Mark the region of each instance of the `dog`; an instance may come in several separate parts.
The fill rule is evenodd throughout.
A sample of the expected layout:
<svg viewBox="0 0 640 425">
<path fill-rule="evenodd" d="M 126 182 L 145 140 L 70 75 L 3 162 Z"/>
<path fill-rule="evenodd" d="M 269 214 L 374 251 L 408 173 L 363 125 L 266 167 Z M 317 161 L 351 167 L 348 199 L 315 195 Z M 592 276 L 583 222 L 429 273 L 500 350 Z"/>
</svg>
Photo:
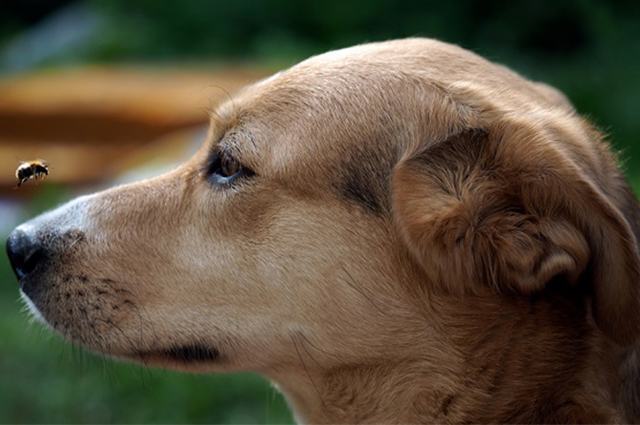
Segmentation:
<svg viewBox="0 0 640 425">
<path fill-rule="evenodd" d="M 8 238 L 7 251 L 24 299 L 35 316 L 66 339 L 99 353 L 152 366 L 199 372 L 253 371 L 267 377 L 284 393 L 297 421 L 314 423 L 399 422 L 605 423 L 639 421 L 637 341 L 640 330 L 639 264 L 640 208 L 602 134 L 577 114 L 565 96 L 549 85 L 533 82 L 459 47 L 434 40 L 416 38 L 360 45 L 315 56 L 244 89 L 213 112 L 206 142 L 191 160 L 165 175 L 78 198 L 17 227 Z"/>
</svg>

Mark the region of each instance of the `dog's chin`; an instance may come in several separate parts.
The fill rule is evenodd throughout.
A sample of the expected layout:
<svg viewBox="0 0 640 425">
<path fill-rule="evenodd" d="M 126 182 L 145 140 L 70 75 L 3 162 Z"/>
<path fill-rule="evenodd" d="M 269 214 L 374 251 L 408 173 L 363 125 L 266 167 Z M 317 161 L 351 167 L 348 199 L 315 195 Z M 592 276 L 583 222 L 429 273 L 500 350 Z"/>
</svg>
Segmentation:
<svg viewBox="0 0 640 425">
<path fill-rule="evenodd" d="M 213 346 L 197 343 L 176 344 L 172 343 L 163 348 L 128 351 L 112 351 L 113 347 L 107 352 L 98 347 L 84 346 L 89 350 L 101 355 L 154 367 L 190 371 L 208 371 L 216 368 L 222 360 L 219 350 Z M 43 325 L 53 332 L 62 333 L 49 323 L 34 301 L 29 296 L 26 292 L 21 289 L 20 296 L 25 306 L 25 309 L 34 321 Z M 68 335 L 64 335 L 66 339 L 70 339 Z"/>
</svg>

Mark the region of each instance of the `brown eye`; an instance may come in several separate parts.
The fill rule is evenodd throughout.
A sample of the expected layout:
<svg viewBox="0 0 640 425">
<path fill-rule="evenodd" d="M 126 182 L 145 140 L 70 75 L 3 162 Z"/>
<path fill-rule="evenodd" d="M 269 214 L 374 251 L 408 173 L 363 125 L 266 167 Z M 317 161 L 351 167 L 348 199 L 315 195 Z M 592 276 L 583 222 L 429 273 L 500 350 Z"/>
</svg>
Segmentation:
<svg viewBox="0 0 640 425">
<path fill-rule="evenodd" d="M 234 158 L 233 158 L 228 155 L 223 155 L 220 160 L 220 175 L 224 177 L 228 177 L 232 176 L 240 171 L 242 167 L 238 161 Z"/>
<path fill-rule="evenodd" d="M 252 176 L 254 175 L 253 171 L 243 166 L 236 158 L 225 152 L 217 152 L 211 157 L 210 164 L 207 169 L 207 174 L 211 182 L 217 185 L 228 185 L 239 179 L 237 178 Z"/>
</svg>

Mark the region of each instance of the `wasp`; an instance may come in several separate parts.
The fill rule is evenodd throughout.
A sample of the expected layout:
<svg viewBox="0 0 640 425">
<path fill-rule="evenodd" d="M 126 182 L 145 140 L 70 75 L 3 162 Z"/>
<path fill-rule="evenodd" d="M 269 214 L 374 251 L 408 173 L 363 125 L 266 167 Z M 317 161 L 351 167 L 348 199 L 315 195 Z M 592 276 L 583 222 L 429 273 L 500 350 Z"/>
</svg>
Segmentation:
<svg viewBox="0 0 640 425">
<path fill-rule="evenodd" d="M 49 174 L 49 170 L 48 166 L 45 161 L 41 160 L 35 160 L 29 161 L 21 162 L 16 170 L 15 175 L 18 181 L 17 186 L 19 187 L 28 180 L 33 179 L 45 178 Z"/>
</svg>

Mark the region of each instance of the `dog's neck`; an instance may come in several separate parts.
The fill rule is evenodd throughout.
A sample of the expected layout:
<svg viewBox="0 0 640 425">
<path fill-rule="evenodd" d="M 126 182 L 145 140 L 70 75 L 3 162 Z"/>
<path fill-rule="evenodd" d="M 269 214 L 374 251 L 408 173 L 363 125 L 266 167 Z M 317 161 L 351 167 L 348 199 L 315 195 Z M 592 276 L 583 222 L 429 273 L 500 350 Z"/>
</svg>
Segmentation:
<svg viewBox="0 0 640 425">
<path fill-rule="evenodd" d="M 363 364 L 349 364 L 325 368 L 312 361 L 293 371 L 272 376 L 289 401 L 298 423 L 419 422 L 611 422 L 621 421 L 613 395 L 616 384 L 611 382 L 613 359 L 601 353 L 607 347 L 596 344 L 587 329 L 571 329 L 571 323 L 567 323 L 567 334 L 550 340 L 547 333 L 539 331 L 547 325 L 544 321 L 558 318 L 548 310 L 559 306 L 543 303 L 527 309 L 515 304 L 511 313 L 508 304 L 482 311 L 458 309 L 439 325 L 440 335 L 434 336 L 432 330 L 423 343 L 431 345 L 429 350 L 408 352 L 409 342 L 398 340 L 398 351 L 395 357 Z M 424 353 L 438 353 L 438 358 L 425 358 Z M 442 312 L 435 317 L 448 317 Z M 490 329 L 489 334 L 479 329 Z M 475 321 L 469 319 L 475 314 Z"/>
<path fill-rule="evenodd" d="M 343 366 L 327 371 L 313 370 L 307 369 L 304 374 L 278 378 L 278 388 L 284 393 L 298 423 L 359 423 L 363 422 L 394 423 L 400 422 L 411 423 L 430 421 L 446 421 L 454 395 L 447 393 L 445 386 L 439 385 L 433 375 L 429 376 L 428 368 L 404 361 L 397 363 Z"/>
</svg>

